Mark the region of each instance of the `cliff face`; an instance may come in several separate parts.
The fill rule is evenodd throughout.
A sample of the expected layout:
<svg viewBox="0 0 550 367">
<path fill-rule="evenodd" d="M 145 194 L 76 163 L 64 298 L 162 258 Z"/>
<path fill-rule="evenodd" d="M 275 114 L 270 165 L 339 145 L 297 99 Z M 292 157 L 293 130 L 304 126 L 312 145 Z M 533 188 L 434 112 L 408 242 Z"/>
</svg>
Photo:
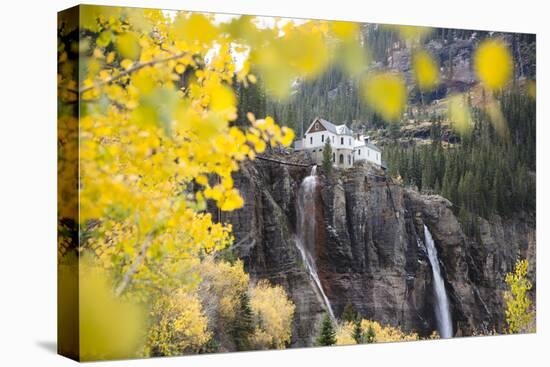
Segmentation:
<svg viewBox="0 0 550 367">
<path fill-rule="evenodd" d="M 517 257 L 527 257 L 534 265 L 535 243 L 535 224 L 533 218 L 522 217 L 511 220 L 494 219 L 490 222 L 482 220 L 480 226 L 481 238 L 476 241 L 465 236 L 449 202 L 440 196 L 425 196 L 394 183 L 370 166 L 359 166 L 350 170 L 338 171 L 329 179 L 321 173 L 315 199 L 318 228 L 313 255 L 323 288 L 337 317 L 341 315 L 346 304 L 351 303 L 361 316 L 429 336 L 436 327 L 431 268 L 423 240 L 423 225 L 428 227 L 435 241 L 450 303 L 455 335 L 468 335 L 495 330 L 500 333 L 505 327 L 502 294 L 505 288 L 504 277 L 513 267 Z M 325 305 L 303 262 L 295 242 L 296 218 L 296 197 L 301 182 L 310 169 L 258 161 L 247 165 L 235 176 L 235 183 L 247 203 L 241 210 L 223 214 L 222 220 L 232 224 L 235 237 L 234 252 L 242 259 L 253 280 L 266 279 L 285 288 L 296 305 L 292 344 L 296 346 L 311 346 L 320 319 L 325 311 Z"/>
</svg>

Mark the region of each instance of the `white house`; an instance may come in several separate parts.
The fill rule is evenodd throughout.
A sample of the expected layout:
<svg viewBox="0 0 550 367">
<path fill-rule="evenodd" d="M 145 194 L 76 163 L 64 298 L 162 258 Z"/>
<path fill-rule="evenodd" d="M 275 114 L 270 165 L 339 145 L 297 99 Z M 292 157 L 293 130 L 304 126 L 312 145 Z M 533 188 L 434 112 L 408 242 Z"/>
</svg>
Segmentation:
<svg viewBox="0 0 550 367">
<path fill-rule="evenodd" d="M 369 137 L 358 134 L 354 134 L 353 131 L 344 124 L 340 125 L 336 125 L 324 119 L 316 117 L 306 131 L 305 136 L 300 140 L 296 141 L 294 146 L 295 150 L 305 150 L 309 152 L 317 164 L 321 164 L 323 159 L 323 150 L 327 141 L 330 140 L 333 154 L 332 159 L 334 165 L 338 167 L 348 168 L 353 166 L 356 161 L 365 160 L 379 166 L 382 165 L 380 149 L 368 141 Z"/>
</svg>

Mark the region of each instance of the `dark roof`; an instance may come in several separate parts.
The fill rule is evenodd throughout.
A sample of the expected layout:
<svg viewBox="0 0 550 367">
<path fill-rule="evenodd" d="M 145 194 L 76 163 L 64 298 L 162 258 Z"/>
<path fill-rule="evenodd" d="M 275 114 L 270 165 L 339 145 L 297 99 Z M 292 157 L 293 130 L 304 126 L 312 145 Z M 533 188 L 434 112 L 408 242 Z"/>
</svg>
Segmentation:
<svg viewBox="0 0 550 367">
<path fill-rule="evenodd" d="M 309 131 L 312 125 L 317 121 L 319 121 L 328 131 L 338 135 L 353 135 L 353 131 L 344 124 L 340 125 L 337 125 L 329 121 L 322 118 L 316 117 L 318 118 L 315 118 L 306 131 Z"/>
</svg>

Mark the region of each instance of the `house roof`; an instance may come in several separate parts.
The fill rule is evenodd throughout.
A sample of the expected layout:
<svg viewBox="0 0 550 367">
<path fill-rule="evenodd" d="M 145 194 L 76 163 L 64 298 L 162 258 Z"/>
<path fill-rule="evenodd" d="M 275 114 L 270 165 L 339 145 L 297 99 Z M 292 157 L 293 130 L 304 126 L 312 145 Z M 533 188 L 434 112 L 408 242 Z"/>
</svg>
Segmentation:
<svg viewBox="0 0 550 367">
<path fill-rule="evenodd" d="M 355 148 L 358 148 L 365 147 L 370 149 L 381 153 L 381 149 L 379 148 L 375 145 L 371 143 L 365 141 L 365 137 L 363 136 L 362 135 L 360 140 L 356 140 Z"/>
<path fill-rule="evenodd" d="M 329 121 L 322 118 L 316 117 L 318 118 L 315 118 L 306 131 L 309 131 L 314 123 L 318 121 L 327 129 L 327 131 L 331 132 L 338 135 L 353 135 L 353 131 L 344 124 L 338 125 L 335 124 Z"/>
</svg>

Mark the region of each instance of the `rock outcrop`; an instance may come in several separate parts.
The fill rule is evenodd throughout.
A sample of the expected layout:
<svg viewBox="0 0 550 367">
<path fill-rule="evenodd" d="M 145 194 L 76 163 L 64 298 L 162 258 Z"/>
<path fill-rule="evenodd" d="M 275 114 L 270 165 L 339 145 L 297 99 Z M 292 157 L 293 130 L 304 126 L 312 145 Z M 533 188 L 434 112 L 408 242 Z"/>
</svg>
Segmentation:
<svg viewBox="0 0 550 367">
<path fill-rule="evenodd" d="M 494 331 L 502 332 L 505 328 L 503 297 L 505 274 L 512 270 L 517 257 L 528 258 L 534 265 L 535 247 L 535 219 L 526 215 L 510 220 L 495 218 L 490 221 L 481 220 L 480 237 L 476 240 L 465 236 L 448 200 L 436 195 L 426 196 L 395 183 L 380 171 L 368 165 L 359 165 L 352 169 L 335 171 L 330 178 L 320 173 L 316 206 L 318 229 L 314 257 L 323 288 L 337 317 L 342 313 L 345 306 L 350 304 L 365 317 L 426 336 L 436 329 L 431 270 L 423 240 L 423 224 L 428 227 L 435 241 L 450 302 L 454 331 L 457 336 Z M 309 173 L 309 168 L 258 161 L 244 165 L 235 178 L 235 183 L 246 203 L 242 209 L 222 214 L 221 220 L 232 224 L 235 237 L 234 253 L 241 258 L 253 280 L 266 279 L 285 288 L 296 306 L 292 344 L 296 346 L 312 345 L 319 321 L 325 312 L 325 307 L 303 263 L 294 241 L 296 226 L 296 196 L 301 182 Z"/>
</svg>

